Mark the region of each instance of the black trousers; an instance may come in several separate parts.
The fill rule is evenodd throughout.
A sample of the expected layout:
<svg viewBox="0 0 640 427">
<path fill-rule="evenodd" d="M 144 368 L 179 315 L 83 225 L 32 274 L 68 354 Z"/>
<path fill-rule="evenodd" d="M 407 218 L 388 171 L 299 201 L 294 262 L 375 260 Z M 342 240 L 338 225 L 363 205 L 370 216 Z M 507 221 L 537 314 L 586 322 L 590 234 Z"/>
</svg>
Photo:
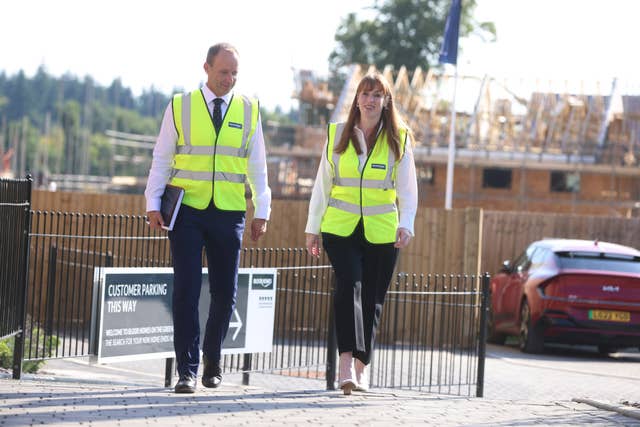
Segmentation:
<svg viewBox="0 0 640 427">
<path fill-rule="evenodd" d="M 327 233 L 322 233 L 323 246 L 334 269 L 337 280 L 334 299 L 337 339 L 339 352 L 353 352 L 354 357 L 366 364 L 370 364 L 377 328 L 380 321 L 384 301 L 398 256 L 398 249 L 391 244 L 372 244 L 365 239 L 361 220 L 351 236 L 343 237 Z"/>
<path fill-rule="evenodd" d="M 199 210 L 185 205 L 181 206 L 173 231 L 169 232 L 169 238 L 174 270 L 174 286 L 172 298 L 172 309 L 174 328 L 174 344 L 178 374 L 196 376 L 200 358 L 200 328 L 198 307 L 202 284 L 202 249 L 205 249 L 208 266 L 209 288 L 211 299 L 202 346 L 203 355 L 215 364 L 221 359 L 221 348 L 229 326 L 229 322 L 236 302 L 237 276 L 242 239 L 245 223 L 245 212 L 218 210 L 212 202 L 205 210 Z"/>
</svg>

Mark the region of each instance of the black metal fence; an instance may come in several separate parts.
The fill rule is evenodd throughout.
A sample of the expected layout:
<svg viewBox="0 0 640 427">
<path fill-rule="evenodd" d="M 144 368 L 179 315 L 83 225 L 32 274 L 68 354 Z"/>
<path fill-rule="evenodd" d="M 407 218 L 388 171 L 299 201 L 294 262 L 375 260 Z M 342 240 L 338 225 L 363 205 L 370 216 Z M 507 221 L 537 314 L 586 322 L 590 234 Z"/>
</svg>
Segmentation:
<svg viewBox="0 0 640 427">
<path fill-rule="evenodd" d="M 169 245 L 165 233 L 150 230 L 142 216 L 83 214 L 38 211 L 31 213 L 30 254 L 28 269 L 27 315 L 28 323 L 24 345 L 24 360 L 86 356 L 92 355 L 91 336 L 94 271 L 101 267 L 170 267 Z M 377 341 L 378 345 L 372 364 L 371 386 L 408 388 L 453 394 L 482 395 L 483 354 L 484 350 L 482 288 L 484 278 L 460 276 L 416 276 L 400 274 L 390 288 Z M 325 378 L 329 389 L 333 387 L 336 368 L 331 319 L 333 272 L 326 258 L 313 259 L 302 248 L 288 249 L 244 248 L 240 267 L 261 267 L 278 268 L 273 348 L 271 352 L 223 356 L 224 372 L 244 372 L 246 381 L 251 372 L 269 372 L 313 378 Z"/>
<path fill-rule="evenodd" d="M 28 291 L 27 296 L 27 318 L 29 326 L 24 353 L 25 360 L 36 360 L 90 355 L 91 317 L 92 302 L 97 295 L 93 295 L 94 271 L 101 267 L 168 267 L 170 258 L 166 235 L 151 232 L 141 216 L 86 214 L 32 211 Z"/>
<path fill-rule="evenodd" d="M 12 180 L 8 179 L 0 179 L 0 339 L 22 333 L 22 329 L 26 283 L 26 261 L 28 257 L 28 237 L 30 215 L 31 191 L 32 178 Z"/>
<path fill-rule="evenodd" d="M 387 295 L 377 341 L 377 347 L 371 367 L 371 384 L 381 387 L 414 389 L 447 394 L 482 396 L 484 372 L 484 352 L 486 313 L 489 283 L 489 276 L 419 275 L 398 274 Z"/>
</svg>

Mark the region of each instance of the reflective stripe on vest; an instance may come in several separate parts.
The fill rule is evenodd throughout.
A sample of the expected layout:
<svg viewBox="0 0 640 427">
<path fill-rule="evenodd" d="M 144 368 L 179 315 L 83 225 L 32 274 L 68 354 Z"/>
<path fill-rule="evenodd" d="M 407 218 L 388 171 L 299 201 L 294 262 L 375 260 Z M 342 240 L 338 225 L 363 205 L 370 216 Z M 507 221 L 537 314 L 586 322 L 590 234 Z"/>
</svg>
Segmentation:
<svg viewBox="0 0 640 427">
<path fill-rule="evenodd" d="M 171 175 L 171 183 L 185 188 L 184 204 L 199 209 L 205 209 L 213 198 L 216 207 L 225 210 L 246 210 L 245 187 L 249 146 L 257 125 L 258 117 L 258 101 L 237 95 L 231 97 L 219 134 L 216 133 L 202 92 L 198 90 L 187 94 L 174 96 L 172 105 L 178 138 L 174 160 L 174 168 Z"/>
<path fill-rule="evenodd" d="M 386 132 L 381 132 L 363 167 L 362 172 L 358 170 L 359 158 L 351 142 L 343 153 L 339 154 L 334 151 L 335 142 L 339 140 L 344 128 L 344 124 L 329 124 L 329 132 L 327 150 L 334 177 L 327 210 L 322 219 L 321 231 L 343 236 L 351 235 L 359 220 L 363 219 L 365 236 L 368 241 L 374 243 L 390 243 L 395 241 L 398 222 L 398 217 L 396 203 L 395 179 L 397 160 L 387 143 Z M 401 146 L 399 151 L 403 154 L 406 132 L 403 128 L 400 132 Z"/>
<path fill-rule="evenodd" d="M 344 201 L 330 198 L 328 202 L 328 206 L 334 207 L 338 209 L 346 211 L 357 215 L 361 214 L 365 216 L 378 215 L 388 213 L 395 212 L 396 210 L 395 204 L 380 205 L 374 206 L 362 206 Z"/>
<path fill-rule="evenodd" d="M 232 156 L 237 157 L 247 157 L 248 153 L 248 149 L 244 148 L 235 148 L 223 146 L 196 146 L 187 145 L 183 146 L 176 147 L 176 154 L 212 155 L 217 154 Z"/>
<path fill-rule="evenodd" d="M 201 172 L 180 170 L 175 172 L 174 177 L 192 180 L 201 181 L 206 181 L 210 182 L 212 176 L 211 172 Z M 234 183 L 240 183 L 244 184 L 246 180 L 246 174 L 235 174 L 227 172 L 219 172 L 217 171 L 213 173 L 214 180 L 219 181 L 226 181 Z"/>
</svg>

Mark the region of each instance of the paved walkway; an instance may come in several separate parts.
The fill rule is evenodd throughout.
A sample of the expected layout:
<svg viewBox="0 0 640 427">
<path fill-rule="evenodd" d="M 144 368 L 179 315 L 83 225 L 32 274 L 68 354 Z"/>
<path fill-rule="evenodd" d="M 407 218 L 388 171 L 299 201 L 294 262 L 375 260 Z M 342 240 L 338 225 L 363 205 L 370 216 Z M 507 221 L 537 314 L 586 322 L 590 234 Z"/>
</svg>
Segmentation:
<svg viewBox="0 0 640 427">
<path fill-rule="evenodd" d="M 228 425 L 341 425 L 349 424 L 373 426 L 406 425 L 462 426 L 524 426 L 537 425 L 560 426 L 640 426 L 640 409 L 592 400 L 534 401 L 458 397 L 387 389 L 374 389 L 370 392 L 344 396 L 338 391 L 326 391 L 323 381 L 264 374 L 251 374 L 251 386 L 242 386 L 240 374 L 226 375 L 223 385 L 217 389 L 200 388 L 194 395 L 176 395 L 169 389 L 159 386 L 157 379 L 132 376 L 130 381 L 123 381 L 121 376 L 109 378 L 104 372 L 88 366 L 69 364 L 66 371 L 58 366 L 54 376 L 25 374 L 20 381 L 10 379 L 7 373 L 0 375 L 0 427 L 38 425 L 134 426 L 139 425 L 165 426 Z"/>
</svg>

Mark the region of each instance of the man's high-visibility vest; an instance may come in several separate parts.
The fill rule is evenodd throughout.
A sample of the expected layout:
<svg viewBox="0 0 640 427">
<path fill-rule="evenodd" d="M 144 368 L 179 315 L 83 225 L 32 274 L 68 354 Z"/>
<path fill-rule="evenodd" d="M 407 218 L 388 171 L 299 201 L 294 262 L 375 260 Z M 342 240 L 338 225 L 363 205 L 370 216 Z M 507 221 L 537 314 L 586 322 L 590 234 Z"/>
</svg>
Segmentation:
<svg viewBox="0 0 640 427">
<path fill-rule="evenodd" d="M 334 153 L 334 143 L 340 139 L 345 124 L 329 124 L 328 136 L 327 157 L 333 169 L 334 177 L 328 207 L 321 222 L 321 231 L 341 236 L 347 236 L 351 234 L 362 217 L 364 227 L 365 237 L 370 243 L 390 243 L 395 241 L 398 224 L 398 216 L 396 202 L 396 182 L 397 166 L 400 159 L 396 160 L 393 152 L 387 143 L 386 131 L 381 132 L 360 173 L 358 169 L 359 162 L 358 155 L 351 143 L 342 154 Z M 401 128 L 400 133 L 400 152 L 404 153 L 407 132 Z"/>
<path fill-rule="evenodd" d="M 190 93 L 174 95 L 172 103 L 174 120 L 178 137 L 173 169 L 170 182 L 185 189 L 185 193 L 182 203 L 197 209 L 205 209 L 213 198 L 216 207 L 223 210 L 246 211 L 245 185 L 250 141 L 255 132 L 258 121 L 258 101 L 238 95 L 233 96 L 227 109 L 219 134 L 216 133 L 204 96 L 199 89 Z"/>
</svg>

